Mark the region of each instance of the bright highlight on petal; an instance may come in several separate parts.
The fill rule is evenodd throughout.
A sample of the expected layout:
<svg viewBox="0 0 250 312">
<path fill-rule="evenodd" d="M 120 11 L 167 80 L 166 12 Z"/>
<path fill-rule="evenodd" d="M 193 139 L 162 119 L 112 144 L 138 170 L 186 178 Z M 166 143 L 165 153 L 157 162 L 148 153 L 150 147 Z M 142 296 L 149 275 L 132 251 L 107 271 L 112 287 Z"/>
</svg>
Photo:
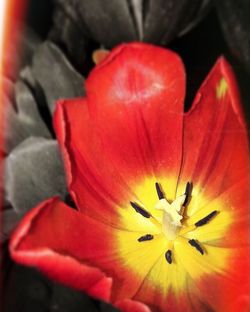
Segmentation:
<svg viewBox="0 0 250 312">
<path fill-rule="evenodd" d="M 216 93 L 217 99 L 221 99 L 224 95 L 225 97 L 226 91 L 227 93 L 228 86 L 226 81 L 225 78 L 221 78 L 221 79 L 218 84 L 216 89 Z"/>
<path fill-rule="evenodd" d="M 67 173 L 69 190 L 77 206 L 78 212 L 55 199 L 44 202 L 27 215 L 17 229 L 11 241 L 10 250 L 13 258 L 20 263 L 37 267 L 49 276 L 72 287 L 85 291 L 91 295 L 109 301 L 123 311 L 159 311 L 177 312 L 210 311 L 249 312 L 249 251 L 249 154 L 247 136 L 236 84 L 232 71 L 224 58 L 219 59 L 199 90 L 190 111 L 184 114 L 182 110 L 184 97 L 185 75 L 181 61 L 173 52 L 142 43 L 133 43 L 117 47 L 98 64 L 87 79 L 86 98 L 58 102 L 54 123 L 59 143 L 62 149 Z M 55 267 L 57 258 L 61 266 Z"/>
</svg>

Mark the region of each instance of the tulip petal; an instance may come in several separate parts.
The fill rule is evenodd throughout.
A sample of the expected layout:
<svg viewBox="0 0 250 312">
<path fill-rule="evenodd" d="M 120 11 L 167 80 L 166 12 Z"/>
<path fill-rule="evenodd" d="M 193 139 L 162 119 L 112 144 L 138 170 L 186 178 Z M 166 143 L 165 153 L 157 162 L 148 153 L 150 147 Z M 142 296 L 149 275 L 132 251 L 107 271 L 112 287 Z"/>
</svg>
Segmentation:
<svg viewBox="0 0 250 312">
<path fill-rule="evenodd" d="M 13 259 L 19 263 L 37 268 L 51 278 L 64 284 L 86 292 L 93 296 L 104 300 L 108 300 L 110 296 L 110 291 L 112 283 L 112 279 L 106 276 L 101 270 L 89 265 L 84 262 L 83 256 L 87 240 L 84 236 L 86 224 L 84 221 L 84 216 L 67 206 L 57 198 L 52 198 L 42 203 L 26 215 L 14 233 L 10 245 L 10 252 Z M 87 248 L 91 255 L 95 254 L 96 243 L 92 248 L 90 243 Z M 91 235 L 88 231 L 89 241 L 91 241 Z M 91 224 L 95 230 L 95 235 L 97 229 L 93 224 Z M 97 249 L 97 253 L 101 251 Z"/>
<path fill-rule="evenodd" d="M 130 311 L 137 312 L 150 312 L 151 310 L 144 304 L 143 303 L 128 299 L 124 299 L 116 303 L 116 307 L 120 309 L 123 312 L 132 312 Z"/>
<path fill-rule="evenodd" d="M 249 212 L 247 208 L 249 203 L 249 193 L 248 189 L 249 181 L 249 155 L 246 126 L 243 117 L 236 83 L 231 69 L 224 58 L 220 58 L 201 87 L 196 97 L 192 109 L 185 115 L 184 122 L 183 165 L 180 177 L 180 185 L 186 180 L 192 181 L 193 185 L 192 196 L 186 211 L 187 217 L 186 225 L 194 224 L 213 211 L 217 212 L 215 217 L 204 226 L 199 227 L 187 234 L 190 239 L 196 239 L 207 248 L 207 254 L 211 253 L 208 248 L 215 245 L 221 249 L 216 255 L 220 257 L 224 252 L 228 252 L 226 267 L 213 279 L 206 278 L 197 283 L 201 291 L 200 297 L 217 311 L 233 311 L 237 310 L 246 311 L 250 307 L 247 301 L 239 298 L 246 298 L 250 288 L 249 281 L 249 272 L 250 268 L 249 257 Z M 188 269 L 190 276 L 194 276 L 190 270 L 192 266 Z M 182 257 L 184 265 L 188 262 Z M 228 298 L 232 298 L 229 302 Z"/>
<path fill-rule="evenodd" d="M 103 210 L 116 212 L 117 207 L 127 207 L 132 200 L 143 202 L 141 191 L 144 187 L 136 188 L 137 184 L 143 184 L 149 176 L 154 176 L 151 182 L 160 181 L 165 172 L 172 186 L 168 192 L 170 198 L 174 197 L 181 163 L 182 137 L 182 109 L 184 93 L 184 73 L 181 61 L 174 53 L 145 44 L 133 44 L 128 46 L 124 45 L 112 51 L 108 57 L 97 67 L 87 80 L 87 99 L 78 99 L 59 102 L 55 116 L 54 124 L 58 139 L 64 154 L 69 187 L 79 209 L 84 210 L 87 203 L 91 210 L 92 215 L 98 211 L 103 217 Z M 110 214 L 105 213 L 104 218 L 111 220 Z M 154 186 L 150 185 L 150 193 L 154 193 Z M 158 53 L 158 59 L 154 59 L 154 53 Z M 121 62 L 115 61 L 118 54 Z M 98 92 L 92 91 L 94 87 Z M 115 85 L 119 90 L 114 89 Z M 109 83 L 114 80 L 114 84 Z M 119 131 L 115 130 L 117 126 Z"/>
<path fill-rule="evenodd" d="M 132 198 L 131 191 L 126 182 L 121 177 L 119 171 L 114 168 L 101 143 L 89 114 L 85 99 L 75 99 L 58 102 L 54 120 L 54 126 L 56 130 L 58 140 L 63 153 L 69 189 L 76 203 L 79 210 L 96 217 L 101 217 L 103 221 L 116 222 L 115 217 L 118 213 L 114 208 L 122 203 L 125 199 Z"/>
<path fill-rule="evenodd" d="M 79 194 L 85 193 L 86 185 L 86 172 L 92 171 L 92 180 L 88 179 L 87 184 L 103 199 L 108 198 L 119 204 L 124 200 L 127 202 L 135 197 L 131 188 L 144 180 L 148 175 L 163 176 L 166 171 L 173 185 L 171 192 L 175 193 L 181 161 L 182 137 L 182 109 L 184 93 L 184 73 L 181 61 L 174 53 L 148 45 L 142 45 L 133 44 L 128 46 L 124 45 L 114 50 L 110 54 L 93 72 L 87 80 L 87 101 L 89 112 L 85 107 L 85 100 L 74 100 L 59 104 L 54 123 L 57 134 L 66 158 L 68 179 L 74 198 L 85 197 Z M 73 176 L 76 181 L 80 171 L 84 177 L 77 179 L 82 181 L 82 187 L 71 184 Z M 70 134 L 70 147 L 65 147 L 66 138 Z M 153 58 L 155 53 L 159 53 L 157 59 Z M 74 171 L 72 165 L 74 160 L 75 164 Z M 118 54 L 120 61 L 116 61 Z M 79 207 L 85 206 L 79 203 Z"/>
<path fill-rule="evenodd" d="M 248 152 L 247 133 L 241 109 L 237 87 L 232 71 L 225 59 L 220 58 L 201 87 L 195 99 L 193 106 L 189 112 L 185 115 L 184 122 L 183 165 L 180 180 L 184 182 L 186 180 L 192 181 L 197 194 L 196 198 L 202 198 L 201 194 L 206 193 L 207 201 L 213 199 L 239 181 L 248 176 Z M 201 208 L 201 203 L 195 202 L 195 208 L 189 214 L 193 214 L 196 210 Z M 245 209 L 244 205 L 236 209 Z"/>
<path fill-rule="evenodd" d="M 52 279 L 79 290 L 85 291 L 92 296 L 108 301 L 115 302 L 132 296 L 140 286 L 141 282 L 148 270 L 152 265 L 151 261 L 158 258 L 158 254 L 162 248 L 162 238 L 154 246 L 158 249 L 152 254 L 152 245 L 139 243 L 138 239 L 144 232 L 132 232 L 119 230 L 113 227 L 95 220 L 70 208 L 57 198 L 52 198 L 40 204 L 26 215 L 13 234 L 10 244 L 10 250 L 12 258 L 17 262 L 26 265 L 35 267 Z M 138 275 L 135 271 L 130 272 L 130 265 L 124 266 L 124 261 L 121 257 L 120 247 L 119 243 L 122 238 L 126 248 L 123 252 L 129 255 L 128 259 L 130 264 L 135 263 L 139 268 L 146 267 L 142 271 L 142 275 Z M 112 284 L 112 298 L 110 295 Z M 145 262 L 145 258 L 150 260 Z"/>
<path fill-rule="evenodd" d="M 177 181 L 180 167 L 182 146 L 182 138 L 183 102 L 185 90 L 185 76 L 182 63 L 178 56 L 173 52 L 149 45 L 135 43 L 128 45 L 122 45 L 112 51 L 106 59 L 92 71 L 86 82 L 87 101 L 90 113 L 98 133 L 101 138 L 104 147 L 113 165 L 128 179 L 132 176 L 137 176 L 154 175 L 159 176 L 167 173 Z"/>
<path fill-rule="evenodd" d="M 209 279 L 204 279 L 200 281 L 197 285 L 208 303 L 213 307 L 215 311 L 225 311 L 232 312 L 237 311 L 248 312 L 250 308 L 250 295 L 249 297 L 250 285 L 249 276 L 250 272 L 249 259 L 250 250 L 249 246 L 242 248 L 238 248 L 234 251 L 229 263 L 229 268 L 226 272 L 218 273 L 215 280 Z"/>
</svg>

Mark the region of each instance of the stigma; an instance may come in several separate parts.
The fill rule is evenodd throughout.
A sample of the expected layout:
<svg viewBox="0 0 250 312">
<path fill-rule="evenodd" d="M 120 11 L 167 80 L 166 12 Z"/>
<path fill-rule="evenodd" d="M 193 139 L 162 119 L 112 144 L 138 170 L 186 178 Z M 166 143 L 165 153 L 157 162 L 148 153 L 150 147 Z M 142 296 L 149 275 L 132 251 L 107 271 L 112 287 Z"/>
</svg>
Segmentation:
<svg viewBox="0 0 250 312">
<path fill-rule="evenodd" d="M 183 218 L 182 212 L 183 210 L 183 206 L 186 200 L 186 194 L 185 194 L 178 197 L 171 203 L 170 203 L 164 198 L 160 199 L 156 205 L 155 206 L 156 209 L 161 210 L 163 211 L 162 224 L 162 231 L 165 235 L 168 240 L 174 240 L 178 235 L 180 229 L 181 229 L 182 225 L 181 221 Z"/>
</svg>

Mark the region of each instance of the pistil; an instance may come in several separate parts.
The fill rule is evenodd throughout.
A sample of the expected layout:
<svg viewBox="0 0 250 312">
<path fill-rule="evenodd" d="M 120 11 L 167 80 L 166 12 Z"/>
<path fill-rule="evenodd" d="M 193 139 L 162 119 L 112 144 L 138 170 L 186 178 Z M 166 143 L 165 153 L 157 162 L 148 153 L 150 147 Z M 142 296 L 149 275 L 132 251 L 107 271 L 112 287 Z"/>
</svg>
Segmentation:
<svg viewBox="0 0 250 312">
<path fill-rule="evenodd" d="M 185 193 L 184 195 L 178 197 L 171 203 L 168 202 L 165 198 L 160 200 L 159 201 L 156 205 L 155 208 L 163 211 L 162 224 L 162 232 L 164 233 L 168 240 L 173 240 L 177 237 L 178 233 L 182 226 L 182 225 L 181 221 L 183 217 L 181 213 L 181 210 L 185 201 L 186 197 Z"/>
</svg>

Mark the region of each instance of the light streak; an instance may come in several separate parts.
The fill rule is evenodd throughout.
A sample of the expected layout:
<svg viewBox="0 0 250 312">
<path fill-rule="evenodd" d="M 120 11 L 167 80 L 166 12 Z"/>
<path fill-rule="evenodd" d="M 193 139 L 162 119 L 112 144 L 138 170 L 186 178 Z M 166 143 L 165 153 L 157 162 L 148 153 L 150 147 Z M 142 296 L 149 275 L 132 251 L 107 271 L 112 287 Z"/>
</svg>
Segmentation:
<svg viewBox="0 0 250 312">
<path fill-rule="evenodd" d="M 13 57 L 16 58 L 18 57 L 18 45 L 14 38 L 13 34 L 17 31 L 21 31 L 17 24 L 23 21 L 26 6 L 26 0 L 0 0 L 0 233 L 2 237 L 3 223 L 2 217 L 3 201 L 3 196 L 2 192 L 3 188 L 3 160 L 5 156 L 3 150 L 4 152 L 4 133 L 6 130 L 6 125 L 8 121 L 6 114 L 6 109 L 4 101 L 4 95 L 8 94 L 8 90 L 4 89 L 4 76 L 8 69 L 9 70 L 11 65 L 6 63 L 4 55 L 8 52 L 8 47 L 10 46 L 10 42 L 15 48 L 15 56 L 13 52 Z M 3 285 L 2 274 L 4 267 L 3 259 L 1 249 L 3 244 L 0 244 L 0 297 L 3 298 L 2 293 L 3 289 Z M 4 303 L 0 300 L 0 309 L 2 312 L 2 304 Z"/>
<path fill-rule="evenodd" d="M 3 69 L 3 59 L 4 41 L 4 35 L 6 15 L 7 1 L 8 0 L 0 0 L 0 76 L 2 79 Z M 1 89 L 2 91 L 2 88 Z"/>
</svg>

